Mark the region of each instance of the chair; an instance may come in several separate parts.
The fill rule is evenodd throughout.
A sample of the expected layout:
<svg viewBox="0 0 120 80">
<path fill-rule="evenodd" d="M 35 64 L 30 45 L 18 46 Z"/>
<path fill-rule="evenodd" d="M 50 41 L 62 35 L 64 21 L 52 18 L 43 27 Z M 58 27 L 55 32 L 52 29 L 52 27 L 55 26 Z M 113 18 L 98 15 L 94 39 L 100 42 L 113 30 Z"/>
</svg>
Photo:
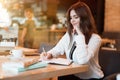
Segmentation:
<svg viewBox="0 0 120 80">
<path fill-rule="evenodd" d="M 103 80 L 117 80 L 116 77 L 117 79 L 117 75 L 120 73 L 115 73 L 113 74 L 112 74 L 104 78 Z"/>
<path fill-rule="evenodd" d="M 112 79 L 114 75 L 113 74 L 117 74 L 117 73 L 120 73 L 120 51 L 111 51 L 111 50 L 100 50 L 100 52 L 99 52 L 99 64 L 100 64 L 102 70 L 103 70 L 104 73 L 104 79 L 106 80 L 106 78 L 108 78 L 109 77 L 110 78 L 112 76 Z M 109 80 L 109 79 L 108 80 Z M 111 80 L 111 79 L 110 79 Z M 114 80 L 114 79 L 113 80 Z"/>
<path fill-rule="evenodd" d="M 39 53 L 43 52 L 43 47 L 45 50 L 46 51 L 50 51 L 48 50 L 52 49 L 55 45 L 51 43 L 42 42 L 44 43 L 41 43 L 39 48 L 38 51 Z"/>
</svg>

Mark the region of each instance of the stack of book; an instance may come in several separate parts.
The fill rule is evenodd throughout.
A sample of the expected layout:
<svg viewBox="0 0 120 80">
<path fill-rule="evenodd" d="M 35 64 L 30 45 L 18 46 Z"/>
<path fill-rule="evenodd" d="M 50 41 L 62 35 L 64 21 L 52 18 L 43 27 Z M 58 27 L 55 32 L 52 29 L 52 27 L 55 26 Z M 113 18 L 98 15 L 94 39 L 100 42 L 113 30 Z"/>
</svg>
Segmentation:
<svg viewBox="0 0 120 80">
<path fill-rule="evenodd" d="M 7 73 L 16 74 L 23 71 L 34 69 L 47 66 L 47 63 L 41 62 L 39 62 L 39 58 L 25 58 L 21 60 L 12 60 L 2 63 L 2 70 Z"/>
<path fill-rule="evenodd" d="M 15 47 L 15 42 L 8 42 L 4 41 L 6 42 L 0 42 L 0 51 L 4 51 L 14 49 Z"/>
</svg>

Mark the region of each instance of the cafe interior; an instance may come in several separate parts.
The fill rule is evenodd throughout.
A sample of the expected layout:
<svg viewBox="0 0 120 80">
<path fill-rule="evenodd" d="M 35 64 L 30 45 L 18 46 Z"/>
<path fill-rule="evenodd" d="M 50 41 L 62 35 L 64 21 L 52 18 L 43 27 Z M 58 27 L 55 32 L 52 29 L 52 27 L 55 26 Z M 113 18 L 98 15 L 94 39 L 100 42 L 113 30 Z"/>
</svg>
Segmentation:
<svg viewBox="0 0 120 80">
<path fill-rule="evenodd" d="M 47 51 L 54 47 L 55 45 L 61 38 L 65 33 L 67 29 L 66 20 L 66 14 L 67 10 L 70 6 L 78 1 L 81 1 L 86 3 L 90 8 L 94 17 L 96 25 L 98 32 L 102 39 L 102 43 L 99 52 L 99 63 L 104 73 L 104 79 L 107 80 L 117 80 L 116 77 L 120 72 L 120 25 L 120 0 L 0 0 L 0 9 L 1 9 L 1 5 L 5 7 L 2 7 L 2 8 L 6 9 L 6 10 L 10 17 L 11 23 L 9 27 L 8 28 L 8 32 L 2 31 L 2 29 L 1 25 L 2 21 L 0 21 L 0 72 L 0 80 L 57 80 L 57 78 L 60 74 L 65 75 L 70 74 L 72 69 L 76 74 L 78 69 L 83 70 L 87 68 L 85 67 L 84 69 L 80 68 L 76 68 L 76 70 L 73 68 L 65 71 L 64 68 L 60 71 L 56 73 L 52 72 L 45 73 L 44 70 L 48 70 L 49 72 L 49 69 L 39 68 L 40 70 L 35 69 L 31 70 L 28 71 L 30 72 L 25 71 L 21 73 L 21 72 L 14 75 L 11 75 L 13 71 L 6 68 L 6 72 L 7 70 L 10 75 L 4 74 L 4 70 L 2 74 L 2 63 L 6 61 L 11 54 L 10 51 L 13 49 L 22 49 L 24 56 L 31 57 L 39 56 L 39 54 L 43 51 L 43 47 L 44 47 L 46 51 Z M 21 43 L 20 37 L 21 37 L 24 26 L 21 24 L 23 24 L 25 19 L 24 12 L 24 11 L 27 7 L 32 9 L 34 13 L 34 17 L 36 21 L 36 26 L 34 27 L 35 31 L 34 38 L 33 47 L 32 49 L 26 48 L 23 47 Z M 32 60 L 33 62 L 34 63 L 38 61 L 36 57 L 35 60 Z M 0 17 L 2 13 L 1 10 L 0 11 Z M 59 57 L 65 57 L 65 55 Z M 58 66 L 60 70 L 61 67 Z M 37 75 L 35 77 L 34 73 L 35 74 Z M 53 67 L 56 68 L 58 67 Z M 6 75 L 8 76 L 3 76 Z"/>
</svg>

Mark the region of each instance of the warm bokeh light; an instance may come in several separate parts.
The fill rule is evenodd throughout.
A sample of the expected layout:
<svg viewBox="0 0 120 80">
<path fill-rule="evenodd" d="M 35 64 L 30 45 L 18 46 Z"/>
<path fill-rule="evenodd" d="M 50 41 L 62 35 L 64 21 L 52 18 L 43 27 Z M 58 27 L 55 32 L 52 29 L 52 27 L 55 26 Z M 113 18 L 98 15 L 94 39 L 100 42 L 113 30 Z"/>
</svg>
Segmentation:
<svg viewBox="0 0 120 80">
<path fill-rule="evenodd" d="M 0 3 L 0 15 L 1 13 L 0 17 L 1 21 L 0 22 L 0 26 L 2 27 L 6 26 L 10 24 L 9 21 L 9 15 L 7 11 L 2 5 L 2 3 Z M 5 24 L 8 23 L 7 25 Z"/>
</svg>

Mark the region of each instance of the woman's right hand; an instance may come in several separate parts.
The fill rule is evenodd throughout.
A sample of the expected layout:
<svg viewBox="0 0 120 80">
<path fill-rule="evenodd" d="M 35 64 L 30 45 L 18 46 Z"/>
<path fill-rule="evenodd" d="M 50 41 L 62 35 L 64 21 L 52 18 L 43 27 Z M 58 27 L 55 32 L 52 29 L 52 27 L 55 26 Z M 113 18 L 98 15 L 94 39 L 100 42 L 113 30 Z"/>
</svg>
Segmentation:
<svg viewBox="0 0 120 80">
<path fill-rule="evenodd" d="M 43 60 L 47 60 L 53 58 L 52 54 L 50 53 L 42 52 L 40 56 L 40 59 Z"/>
</svg>

